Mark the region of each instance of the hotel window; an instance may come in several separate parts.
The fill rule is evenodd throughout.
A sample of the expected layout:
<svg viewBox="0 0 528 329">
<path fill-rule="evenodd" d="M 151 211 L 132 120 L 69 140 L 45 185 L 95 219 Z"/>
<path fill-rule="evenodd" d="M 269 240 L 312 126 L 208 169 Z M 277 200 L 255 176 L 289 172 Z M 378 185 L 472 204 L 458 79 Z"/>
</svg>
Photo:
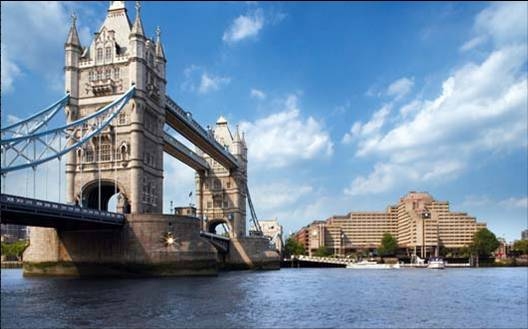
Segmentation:
<svg viewBox="0 0 528 329">
<path fill-rule="evenodd" d="M 105 79 L 110 79 L 111 77 L 111 71 L 110 69 L 106 69 L 105 72 Z"/>
<path fill-rule="evenodd" d="M 112 51 L 111 47 L 106 47 L 105 50 L 105 59 L 107 60 L 111 60 L 112 56 Z"/>
<path fill-rule="evenodd" d="M 103 50 L 102 48 L 98 48 L 96 52 L 96 59 L 97 61 L 101 61 L 103 58 Z"/>
<path fill-rule="evenodd" d="M 95 73 L 94 71 L 90 71 L 89 74 L 89 81 L 94 81 L 95 79 Z"/>
<path fill-rule="evenodd" d="M 103 79 L 102 78 L 102 71 L 97 71 L 96 75 L 96 79 L 99 80 Z"/>
<path fill-rule="evenodd" d="M 120 77 L 120 68 L 114 68 L 114 79 L 119 79 Z"/>
</svg>

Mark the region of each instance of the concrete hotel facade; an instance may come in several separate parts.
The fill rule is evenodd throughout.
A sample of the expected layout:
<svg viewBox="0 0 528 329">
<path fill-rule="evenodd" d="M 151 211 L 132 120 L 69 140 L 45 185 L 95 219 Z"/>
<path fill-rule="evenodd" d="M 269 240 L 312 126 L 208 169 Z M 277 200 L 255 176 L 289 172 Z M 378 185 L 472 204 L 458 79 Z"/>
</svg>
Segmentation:
<svg viewBox="0 0 528 329">
<path fill-rule="evenodd" d="M 425 192 L 417 192 L 413 191 L 400 199 L 399 203 L 388 207 L 385 212 L 351 212 L 344 216 L 333 216 L 323 221 L 316 221 L 298 231 L 294 237 L 305 246 L 305 250 L 310 254 L 323 245 L 328 248 L 335 254 L 344 255 L 349 252 L 368 249 L 372 250 L 378 247 L 384 233 L 387 232 L 396 237 L 400 248 L 405 249 L 408 254 L 416 254 L 424 257 L 431 254 L 440 246 L 451 248 L 459 248 L 469 245 L 476 230 L 487 227 L 485 223 L 480 223 L 466 213 L 450 211 L 448 202 L 434 200 L 432 196 Z"/>
</svg>

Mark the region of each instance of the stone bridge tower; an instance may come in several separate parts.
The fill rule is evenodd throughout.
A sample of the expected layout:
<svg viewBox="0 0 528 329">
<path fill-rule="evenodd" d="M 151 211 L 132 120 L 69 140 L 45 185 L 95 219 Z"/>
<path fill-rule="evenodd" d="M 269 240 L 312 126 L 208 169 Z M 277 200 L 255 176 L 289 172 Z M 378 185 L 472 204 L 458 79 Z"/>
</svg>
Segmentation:
<svg viewBox="0 0 528 329">
<path fill-rule="evenodd" d="M 247 147 L 243 136 L 241 137 L 237 127 L 234 137 L 229 129 L 227 120 L 221 116 L 216 123 L 216 127 L 211 132 L 216 140 L 238 160 L 239 164 L 239 168 L 235 170 L 229 170 L 225 168 L 205 153 L 198 151 L 200 155 L 204 157 L 209 164 L 211 168 L 207 174 L 196 174 L 196 187 L 198 203 L 198 215 L 204 219 L 204 230 L 211 232 L 215 231 L 216 226 L 224 224 L 228 229 L 230 238 L 242 238 L 246 236 L 246 202 L 247 194 L 246 190 L 247 182 Z"/>
<path fill-rule="evenodd" d="M 117 200 L 118 211 L 137 213 L 162 213 L 163 162 L 163 128 L 165 121 L 165 91 L 166 83 L 165 74 L 166 60 L 160 38 L 160 29 L 156 29 L 156 40 L 151 40 L 145 36 L 140 14 L 140 4 L 136 2 L 136 18 L 132 25 L 129 19 L 124 1 L 110 1 L 106 19 L 88 47 L 82 47 L 78 36 L 74 16 L 65 47 L 65 87 L 71 96 L 69 105 L 66 109 L 68 123 L 79 119 L 101 108 L 117 98 L 135 84 L 136 93 L 111 125 L 84 147 L 69 155 L 66 166 L 67 198 L 69 202 L 81 203 L 86 207 L 106 210 L 111 197 L 118 193 Z"/>
</svg>

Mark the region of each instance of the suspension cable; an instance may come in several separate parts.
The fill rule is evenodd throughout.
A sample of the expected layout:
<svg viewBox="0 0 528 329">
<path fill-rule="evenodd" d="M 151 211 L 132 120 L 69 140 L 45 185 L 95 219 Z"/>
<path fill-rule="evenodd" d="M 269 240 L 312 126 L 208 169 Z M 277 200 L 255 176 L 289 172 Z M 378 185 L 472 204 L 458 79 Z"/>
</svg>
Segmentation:
<svg viewBox="0 0 528 329">
<path fill-rule="evenodd" d="M 102 133 L 100 131 L 99 135 L 98 152 L 98 209 L 101 210 L 101 137 Z"/>
<path fill-rule="evenodd" d="M 45 198 L 47 201 L 48 197 L 48 178 L 49 164 L 46 164 L 45 181 Z M 46 139 L 46 146 L 48 143 L 48 136 L 46 135 L 45 141 Z M 45 130 L 47 130 L 47 122 L 45 125 Z"/>
<path fill-rule="evenodd" d="M 62 183 L 62 156 L 60 156 L 58 157 L 59 163 L 59 203 L 61 203 L 61 199 Z M 59 149 L 63 148 L 62 147 L 62 138 L 59 137 Z"/>
<path fill-rule="evenodd" d="M 82 209 L 83 206 L 83 185 L 82 181 L 83 177 L 83 171 L 84 153 L 84 147 L 83 145 L 80 149 L 80 161 L 77 162 L 79 162 L 80 172 L 80 195 L 79 204 Z"/>
<path fill-rule="evenodd" d="M 117 177 L 117 164 L 118 166 L 117 157 L 117 124 L 118 120 L 116 117 L 114 127 L 114 145 L 113 149 L 114 167 L 114 197 L 117 193 L 117 186 L 118 182 Z M 116 210 L 115 210 L 117 213 L 117 195 L 115 200 L 116 204 Z"/>
<path fill-rule="evenodd" d="M 35 200 L 36 196 L 36 166 L 32 166 L 33 174 L 33 197 Z M 36 158 L 36 143 L 33 143 L 33 148 L 34 158 Z"/>
</svg>

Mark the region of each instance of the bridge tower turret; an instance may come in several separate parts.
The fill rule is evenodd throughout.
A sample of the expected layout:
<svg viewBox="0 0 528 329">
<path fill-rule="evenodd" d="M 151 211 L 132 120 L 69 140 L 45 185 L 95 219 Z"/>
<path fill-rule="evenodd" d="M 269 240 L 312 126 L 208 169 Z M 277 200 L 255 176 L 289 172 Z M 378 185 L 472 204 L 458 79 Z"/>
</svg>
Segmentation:
<svg viewBox="0 0 528 329">
<path fill-rule="evenodd" d="M 132 85 L 136 85 L 136 93 L 111 125 L 68 159 L 67 168 L 67 197 L 68 201 L 82 204 L 87 207 L 105 210 L 111 197 L 118 193 L 117 202 L 118 211 L 136 213 L 162 213 L 163 163 L 163 127 L 165 120 L 165 58 L 158 28 L 156 41 L 145 36 L 140 13 L 141 5 L 136 1 L 136 17 L 132 25 L 124 1 L 110 1 L 106 18 L 88 47 L 82 49 L 73 23 L 65 46 L 66 58 L 66 89 L 70 90 L 72 99 L 68 121 L 73 121 L 90 114 L 106 105 L 121 95 Z"/>
<path fill-rule="evenodd" d="M 238 126 L 234 137 L 229 129 L 227 120 L 222 116 L 217 120 L 215 128 L 212 131 L 215 139 L 238 160 L 239 167 L 236 169 L 228 170 L 205 153 L 199 152 L 209 163 L 211 168 L 206 176 L 196 175 L 196 188 L 198 199 L 198 214 L 204 217 L 205 223 L 205 230 L 214 233 L 216 226 L 223 224 L 228 226 L 230 238 L 242 238 L 246 236 L 246 201 L 247 195 L 246 191 L 247 175 L 247 148 L 244 141 L 240 136 Z"/>
</svg>

